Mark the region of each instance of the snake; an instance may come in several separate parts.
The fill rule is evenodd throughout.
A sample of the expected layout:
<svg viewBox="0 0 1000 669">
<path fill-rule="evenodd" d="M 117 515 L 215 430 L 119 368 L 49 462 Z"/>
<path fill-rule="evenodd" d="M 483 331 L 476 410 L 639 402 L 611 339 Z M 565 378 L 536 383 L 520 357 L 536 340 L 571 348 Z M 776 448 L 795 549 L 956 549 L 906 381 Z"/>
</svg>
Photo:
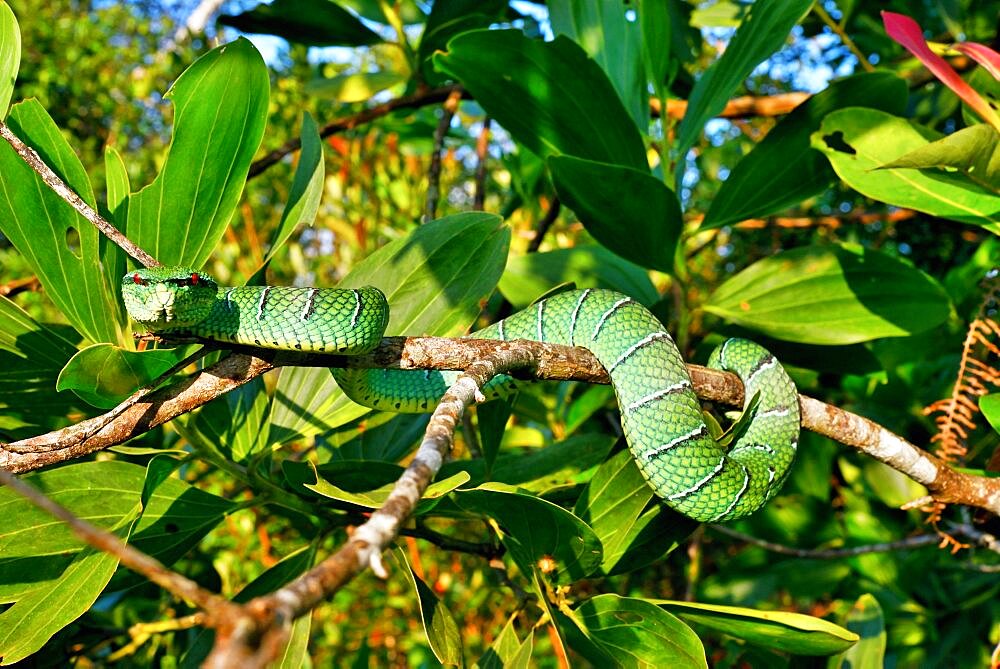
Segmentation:
<svg viewBox="0 0 1000 669">
<path fill-rule="evenodd" d="M 720 522 L 742 518 L 761 508 L 780 488 L 791 469 L 799 439 L 800 411 L 796 387 L 779 362 L 763 347 L 747 339 L 729 338 L 710 354 L 708 367 L 735 373 L 744 384 L 745 406 L 755 412 L 742 433 L 723 447 L 712 435 L 680 352 L 666 329 L 650 311 L 631 297 L 608 289 L 590 288 L 558 293 L 467 336 L 495 340 L 522 339 L 587 348 L 608 371 L 620 410 L 622 431 L 636 465 L 656 495 L 672 509 L 701 522 Z M 389 307 L 383 292 L 371 286 L 356 289 L 267 286 L 222 287 L 211 275 L 185 267 L 154 267 L 128 272 L 121 281 L 122 299 L 130 317 L 149 331 L 245 346 L 357 356 L 378 346 L 388 323 Z M 421 370 L 330 368 L 335 380 L 350 399 L 369 408 L 400 412 L 430 412 L 460 372 Z M 514 391 L 515 381 L 502 374 L 481 388 L 485 397 L 505 397 Z"/>
</svg>

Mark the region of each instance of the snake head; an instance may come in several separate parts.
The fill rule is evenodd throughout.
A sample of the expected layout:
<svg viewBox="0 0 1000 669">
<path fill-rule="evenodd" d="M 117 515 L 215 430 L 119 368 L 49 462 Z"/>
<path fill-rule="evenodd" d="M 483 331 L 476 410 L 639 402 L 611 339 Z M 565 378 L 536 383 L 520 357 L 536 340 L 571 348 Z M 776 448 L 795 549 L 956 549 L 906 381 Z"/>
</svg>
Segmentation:
<svg viewBox="0 0 1000 669">
<path fill-rule="evenodd" d="M 218 288 L 216 281 L 207 274 L 185 267 L 142 268 L 128 273 L 122 279 L 122 298 L 130 317 L 149 330 L 177 329 L 193 326 L 208 316 L 216 299 Z"/>
</svg>

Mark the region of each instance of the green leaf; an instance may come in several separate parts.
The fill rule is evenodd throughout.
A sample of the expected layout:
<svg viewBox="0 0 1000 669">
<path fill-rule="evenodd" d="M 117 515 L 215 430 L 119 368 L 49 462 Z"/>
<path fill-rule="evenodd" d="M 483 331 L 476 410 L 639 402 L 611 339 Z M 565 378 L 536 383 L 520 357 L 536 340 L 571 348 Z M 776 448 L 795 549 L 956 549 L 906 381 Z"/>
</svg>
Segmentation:
<svg viewBox="0 0 1000 669">
<path fill-rule="evenodd" d="M 922 146 L 878 167 L 877 169 L 902 168 L 924 169 L 929 168 L 955 168 L 965 173 L 972 180 L 996 193 L 1000 192 L 1000 133 L 988 124 L 977 124 L 957 131 L 941 139 Z"/>
<path fill-rule="evenodd" d="M 434 2 L 424 28 L 417 51 L 418 59 L 424 81 L 430 85 L 439 85 L 445 81 L 441 73 L 435 71 L 432 57 L 435 52 L 443 51 L 451 38 L 461 33 L 483 28 L 488 28 L 491 24 L 502 21 L 508 4 L 505 0 L 449 0 L 445 2 Z"/>
<path fill-rule="evenodd" d="M 107 208 L 116 222 L 125 221 L 126 216 L 118 216 L 118 210 L 127 200 L 131 189 L 129 177 L 126 166 L 119 152 L 112 146 L 105 147 L 104 159 L 107 195 Z"/>
<path fill-rule="evenodd" d="M 224 233 L 240 199 L 250 164 L 261 141 L 267 118 L 269 91 L 268 71 L 259 53 L 247 39 L 242 38 L 211 50 L 184 71 L 167 94 L 174 104 L 174 129 L 170 147 L 162 167 L 154 181 L 129 199 L 127 231 L 129 238 L 165 265 L 183 265 L 199 268 L 205 263 Z"/>
<path fill-rule="evenodd" d="M 550 43 L 529 39 L 517 30 L 481 30 L 461 34 L 449 41 L 447 53 L 435 53 L 433 60 L 436 68 L 460 81 L 482 107 L 519 142 L 540 156 L 565 154 L 649 171 L 641 135 L 604 72 L 575 42 L 561 35 Z"/>
<path fill-rule="evenodd" d="M 248 584 L 233 597 L 235 603 L 246 603 L 254 598 L 270 594 L 282 587 L 312 567 L 316 559 L 315 545 L 309 545 L 293 552 L 265 571 Z M 277 666 L 298 669 L 309 665 L 295 659 L 304 657 L 308 649 L 308 642 L 312 616 L 304 615 L 296 620 L 292 625 L 291 635 Z M 193 641 L 180 662 L 181 669 L 196 669 L 201 666 L 211 650 L 215 632 L 204 629 Z"/>
<path fill-rule="evenodd" d="M 328 99 L 347 104 L 367 101 L 379 92 L 405 82 L 409 77 L 402 72 L 384 71 L 337 75 L 335 77 L 311 80 L 306 86 L 306 92 L 319 98 Z"/>
<path fill-rule="evenodd" d="M 575 247 L 512 257 L 499 283 L 499 289 L 515 308 L 524 308 L 530 305 L 537 297 L 556 285 L 571 282 L 579 288 L 609 288 L 631 296 L 647 307 L 658 301 L 659 296 L 646 271 L 636 265 L 597 245 L 581 245 Z"/>
<path fill-rule="evenodd" d="M 956 221 L 980 226 L 1000 235 L 1000 196 L 977 183 L 961 172 L 945 173 L 935 169 L 925 170 L 902 168 L 881 170 L 877 168 L 908 153 L 921 149 L 942 137 L 939 133 L 909 121 L 875 110 L 855 107 L 834 111 L 825 118 L 819 130 L 812 135 L 813 146 L 824 153 L 841 179 L 865 196 L 897 206 L 909 208 Z"/>
<path fill-rule="evenodd" d="M 705 306 L 705 310 L 743 326 L 779 339 L 816 344 L 850 344 L 884 337 L 905 336 L 932 328 L 946 320 L 952 311 L 948 296 L 934 279 L 900 260 L 878 252 L 850 245 L 806 247 L 780 253 L 760 260 L 720 285 Z"/>
<path fill-rule="evenodd" d="M 5 434 L 12 439 L 39 434 L 39 428 L 51 429 L 66 424 L 66 416 L 77 403 L 76 397 L 69 393 L 60 393 L 55 390 L 57 375 L 68 359 L 76 353 L 75 347 L 39 323 L 9 299 L 0 296 L 0 367 L 5 371 L 0 376 L 0 414 L 9 419 L 17 418 L 24 423 L 19 428 L 0 427 L 0 434 Z"/>
<path fill-rule="evenodd" d="M 853 105 L 863 105 L 896 114 L 904 112 L 907 99 L 906 82 L 889 72 L 875 72 L 855 75 L 832 83 L 827 89 L 811 97 L 783 119 L 745 156 L 738 162 L 728 177 L 721 185 L 702 224 L 705 230 L 751 218 L 771 215 L 821 193 L 836 179 L 836 175 L 823 154 L 810 147 L 810 137 L 820 126 L 824 117 L 834 110 Z"/>
<path fill-rule="evenodd" d="M 461 491 L 454 496 L 455 502 L 465 510 L 486 515 L 494 519 L 503 531 L 502 540 L 520 569 L 527 574 L 539 568 L 539 561 L 545 558 L 554 561 L 556 570 L 549 577 L 557 583 L 569 583 L 594 573 L 602 562 L 602 549 L 600 541 L 594 533 L 584 522 L 568 511 L 552 503 L 534 496 L 520 493 L 502 484 L 485 484 L 475 489 Z"/>
<path fill-rule="evenodd" d="M 814 0 L 757 0 L 718 60 L 697 80 L 690 96 L 686 113 L 678 129 L 678 136 L 674 155 L 684 157 L 702 131 L 704 124 L 723 109 L 728 100 L 759 63 L 782 47 L 791 29 L 806 15 Z"/>
<path fill-rule="evenodd" d="M 857 634 L 861 638 L 856 644 L 835 658 L 830 658 L 827 669 L 880 669 L 885 666 L 887 637 L 882 609 L 877 599 L 869 593 L 861 595 L 852 607 L 846 618 L 846 625 L 848 630 Z"/>
<path fill-rule="evenodd" d="M 377 44 L 383 41 L 379 35 L 364 25 L 359 19 L 330 0 L 276 0 L 268 4 L 258 4 L 253 10 L 236 15 L 219 15 L 218 22 L 244 32 L 277 35 L 291 42 L 314 46 L 364 46 Z"/>
<path fill-rule="evenodd" d="M 533 648 L 533 632 L 529 632 L 527 637 L 522 643 L 518 638 L 513 626 L 518 616 L 512 615 L 488 649 L 473 666 L 477 669 L 527 669 L 532 665 L 530 661 Z"/>
<path fill-rule="evenodd" d="M 268 424 L 266 420 L 270 406 L 270 400 L 265 390 L 264 380 L 259 376 L 251 381 L 211 401 L 185 422 L 179 429 L 190 441 L 213 450 L 218 449 L 230 460 L 242 463 L 265 448 L 268 442 Z"/>
<path fill-rule="evenodd" d="M 642 31 L 637 22 L 627 20 L 625 4 L 621 0 L 551 0 L 547 3 L 553 32 L 557 35 L 565 35 L 581 46 L 588 55 L 598 63 L 616 89 L 618 95 L 637 127 L 643 129 L 649 124 L 649 107 L 646 93 L 642 57 Z"/>
<path fill-rule="evenodd" d="M 639 470 L 630 452 L 626 448 L 610 458 L 598 468 L 575 504 L 574 513 L 592 528 L 604 547 L 604 554 L 601 568 L 604 573 L 620 573 L 619 565 L 624 555 L 641 543 L 650 563 L 656 561 L 684 541 L 700 524 L 679 514 L 667 513 L 671 518 L 670 524 L 655 524 L 655 539 L 651 544 L 648 539 L 648 530 L 653 530 L 650 524 L 659 514 L 643 513 L 653 496 L 653 491 Z"/>
<path fill-rule="evenodd" d="M 11 99 L 20 63 L 21 51 L 21 38 L 17 19 L 6 2 L 0 2 L 0 119 L 5 118 Z"/>
<path fill-rule="evenodd" d="M 270 240 L 267 254 L 261 267 L 266 266 L 280 248 L 300 225 L 312 225 L 319 207 L 325 182 L 325 170 L 322 143 L 316 123 L 308 112 L 303 112 L 301 135 L 301 149 L 298 155 L 298 162 L 289 194 L 281 219 Z"/>
<path fill-rule="evenodd" d="M 480 312 L 480 304 L 494 289 L 505 265 L 511 232 L 495 214 L 471 212 L 447 217 L 421 225 L 405 238 L 390 243 L 356 265 L 341 282 L 345 286 L 375 285 L 384 292 L 392 309 L 387 334 L 419 334 L 454 336 L 466 330 Z M 346 399 L 326 369 L 285 368 L 280 375 L 273 405 L 271 439 L 277 443 L 284 443 L 300 436 L 309 436 L 346 423 L 370 411 Z"/>
<path fill-rule="evenodd" d="M 708 668 L 703 645 L 693 631 L 676 617 L 647 600 L 619 596 L 614 594 L 602 594 L 582 602 L 572 613 L 570 618 L 590 644 L 583 645 L 573 644 L 575 649 L 585 654 L 588 660 L 598 666 L 608 666 L 609 658 L 617 667 L 670 667 L 680 669 Z M 592 657 L 587 653 L 595 646 L 605 657 Z"/>
<path fill-rule="evenodd" d="M 995 431 L 1000 433 L 1000 393 L 993 393 L 984 395 L 979 398 L 979 407 L 981 411 Z"/>
<path fill-rule="evenodd" d="M 71 390 L 79 397 L 93 406 L 105 409 L 114 407 L 139 388 L 153 381 L 181 360 L 188 352 L 189 348 L 159 349 L 138 352 L 120 348 L 111 344 L 95 344 L 77 352 L 60 371 L 55 388 L 60 391 Z"/>
<path fill-rule="evenodd" d="M 858 634 L 822 619 L 797 613 L 781 611 L 762 611 L 740 607 L 665 600 L 649 600 L 688 621 L 766 647 L 798 655 L 827 655 L 842 652 L 858 641 Z"/>
<path fill-rule="evenodd" d="M 396 547 L 391 552 L 414 589 L 420 605 L 420 613 L 424 631 L 432 651 L 439 662 L 443 665 L 463 666 L 464 660 L 462 638 L 458 627 L 447 606 L 437 597 L 433 591 L 413 570 L 403 550 Z"/>
<path fill-rule="evenodd" d="M 646 80 L 651 82 L 657 99 L 663 100 L 666 93 L 667 80 L 671 75 L 673 28 L 672 24 L 674 13 L 671 9 L 671 0 L 643 0 L 639 5 L 639 20 L 642 36 L 642 46 Z"/>
<path fill-rule="evenodd" d="M 109 285 L 100 263 L 100 236 L 96 228 L 78 214 L 48 187 L 35 172 L 28 167 L 6 142 L 0 143 L 0 230 L 23 256 L 44 287 L 47 295 L 75 328 L 92 342 L 117 342 L 126 346 L 130 340 L 123 334 L 126 320 L 123 307 L 118 299 L 117 283 Z M 96 199 L 83 166 L 53 121 L 35 99 L 14 105 L 7 120 L 10 129 L 35 151 L 88 205 L 95 206 Z"/>
<path fill-rule="evenodd" d="M 12 606 L 0 614 L 0 665 L 11 665 L 36 652 L 57 632 L 74 621 L 92 606 L 118 568 L 118 557 L 87 546 L 82 548 L 58 577 L 22 594 Z M 127 542 L 140 510 L 137 499 L 133 499 L 133 504 L 127 512 L 115 517 L 111 532 Z"/>
<path fill-rule="evenodd" d="M 552 156 L 548 161 L 555 186 L 561 200 L 570 207 L 597 241 L 620 256 L 639 265 L 669 273 L 673 270 L 676 246 L 683 226 L 680 204 L 674 192 L 646 171 L 566 156 Z"/>
<path fill-rule="evenodd" d="M 497 458 L 507 423 L 512 413 L 513 403 L 512 397 L 479 404 L 476 409 L 476 414 L 478 421 L 478 429 L 482 451 L 482 456 L 488 473 L 492 470 Z"/>
<path fill-rule="evenodd" d="M 325 497 L 341 502 L 371 509 L 376 509 L 382 506 L 395 486 L 395 482 L 387 484 L 377 489 L 353 493 L 339 487 L 324 479 L 316 471 L 316 482 L 305 487 Z M 424 505 L 426 501 L 437 499 L 446 495 L 469 481 L 469 475 L 463 471 L 433 483 L 428 487 L 420 500 L 420 504 Z"/>
</svg>

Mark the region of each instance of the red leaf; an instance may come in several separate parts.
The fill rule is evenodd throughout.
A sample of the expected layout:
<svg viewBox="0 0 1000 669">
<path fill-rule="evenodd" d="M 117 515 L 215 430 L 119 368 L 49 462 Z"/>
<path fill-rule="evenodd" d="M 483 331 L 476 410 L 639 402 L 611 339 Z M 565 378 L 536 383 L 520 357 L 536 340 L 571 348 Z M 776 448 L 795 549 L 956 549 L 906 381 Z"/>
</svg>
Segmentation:
<svg viewBox="0 0 1000 669">
<path fill-rule="evenodd" d="M 904 15 L 882 11 L 883 24 L 888 35 L 908 50 L 940 80 L 950 88 L 985 120 L 1000 131 L 1000 117 L 986 101 L 959 76 L 943 58 L 932 52 L 925 41 L 920 26 L 911 18 Z"/>
<path fill-rule="evenodd" d="M 985 45 L 973 42 L 964 42 L 954 45 L 953 48 L 976 61 L 982 66 L 996 79 L 1000 80 L 1000 54 Z"/>
</svg>

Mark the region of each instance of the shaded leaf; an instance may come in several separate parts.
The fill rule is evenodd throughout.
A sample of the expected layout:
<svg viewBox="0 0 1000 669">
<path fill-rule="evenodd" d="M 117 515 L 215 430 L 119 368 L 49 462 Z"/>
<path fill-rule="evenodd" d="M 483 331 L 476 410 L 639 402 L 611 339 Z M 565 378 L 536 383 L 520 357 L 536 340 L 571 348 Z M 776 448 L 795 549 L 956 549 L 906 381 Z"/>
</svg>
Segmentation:
<svg viewBox="0 0 1000 669">
<path fill-rule="evenodd" d="M 512 257 L 499 283 L 500 292 L 517 308 L 526 308 L 539 296 L 558 284 L 572 282 L 579 288 L 609 288 L 630 296 L 648 307 L 659 300 L 659 296 L 646 271 L 636 265 L 597 245 L 581 245 L 570 248 Z"/>
<path fill-rule="evenodd" d="M 859 247 L 845 245 L 823 247 L 817 246 L 794 249 L 760 260 L 720 285 L 704 308 L 735 323 L 779 339 L 816 344 L 849 344 L 885 337 L 904 336 L 929 329 L 945 321 L 952 311 L 948 296 L 934 279 L 905 263 L 882 253 Z"/>
<path fill-rule="evenodd" d="M 407 81 L 408 77 L 405 73 L 389 71 L 370 72 L 345 74 L 329 78 L 311 80 L 306 86 L 306 92 L 317 97 L 334 100 L 343 103 L 351 103 L 367 101 L 379 92 Z"/>
<path fill-rule="evenodd" d="M 637 22 L 627 20 L 625 4 L 621 0 L 551 0 L 547 3 L 553 33 L 565 35 L 581 46 L 588 55 L 598 63 L 615 88 L 621 101 L 638 128 L 644 129 L 649 123 L 649 107 L 646 94 L 643 66 L 642 29 Z M 665 46 L 669 50 L 669 40 Z"/>
<path fill-rule="evenodd" d="M 147 385 L 180 361 L 189 351 L 187 347 L 138 351 L 123 349 L 111 344 L 94 344 L 76 353 L 61 370 L 57 380 L 56 389 L 61 391 L 72 390 L 77 396 L 94 406 L 105 409 L 114 407 L 140 387 Z"/>
<path fill-rule="evenodd" d="M 438 85 L 444 82 L 445 77 L 435 70 L 432 58 L 435 52 L 444 50 L 449 40 L 458 34 L 488 27 L 492 24 L 502 20 L 508 4 L 505 0 L 449 0 L 445 2 L 433 2 L 416 52 L 424 81 L 430 85 Z"/>
<path fill-rule="evenodd" d="M 569 156 L 552 156 L 548 161 L 559 198 L 572 209 L 597 241 L 620 256 L 641 266 L 667 272 L 673 271 L 676 247 L 683 225 L 680 204 L 674 192 L 647 171 L 581 159 Z"/>
<path fill-rule="evenodd" d="M 810 147 L 810 135 L 818 129 L 824 117 L 833 110 L 853 105 L 871 107 L 895 114 L 904 113 L 907 99 L 906 82 L 886 71 L 855 75 L 832 83 L 826 90 L 812 96 L 783 119 L 745 156 L 737 164 L 716 193 L 701 228 L 714 228 L 750 218 L 771 215 L 821 193 L 836 179 L 836 174 L 822 153 Z"/>
<path fill-rule="evenodd" d="M 266 420 L 270 407 L 270 400 L 265 390 L 264 380 L 259 376 L 252 380 L 218 397 L 199 409 L 197 413 L 183 421 L 178 428 L 189 440 L 211 450 L 220 450 L 227 459 L 237 462 L 244 462 L 267 446 L 269 435 L 269 426 Z"/>
<path fill-rule="evenodd" d="M 885 666 L 885 657 L 887 638 L 883 613 L 878 601 L 873 595 L 866 593 L 859 597 L 852 607 L 846 618 L 846 626 L 848 630 L 857 634 L 861 638 L 856 644 L 838 656 L 831 658 L 827 665 L 828 669 L 880 669 Z"/>
<path fill-rule="evenodd" d="M 518 639 L 514 627 L 517 616 L 515 615 L 510 617 L 504 627 L 487 650 L 473 666 L 477 669 L 527 669 L 531 666 L 530 661 L 533 648 L 533 632 L 529 632 L 528 636 L 523 642 Z"/>
<path fill-rule="evenodd" d="M 669 525 L 659 527 L 653 544 L 643 541 L 644 531 L 657 514 L 643 513 L 653 496 L 653 491 L 639 470 L 630 452 L 626 448 L 610 458 L 598 468 L 575 504 L 574 513 L 592 528 L 605 548 L 601 570 L 606 573 L 620 573 L 619 564 L 626 552 L 635 548 L 634 542 L 641 542 L 650 562 L 657 560 L 684 541 L 699 524 L 678 514 L 669 514 L 672 519 Z"/>
<path fill-rule="evenodd" d="M 236 15 L 219 15 L 218 22 L 245 32 L 277 35 L 291 42 L 314 46 L 365 46 L 379 43 L 383 41 L 379 35 L 364 25 L 359 19 L 330 0 L 275 0 L 268 4 L 259 4 L 252 10 Z"/>
<path fill-rule="evenodd" d="M 435 54 L 433 60 L 436 67 L 461 82 L 488 113 L 526 147 L 543 157 L 563 154 L 645 170 L 648 166 L 641 136 L 604 72 L 575 42 L 561 35 L 550 43 L 529 39 L 517 30 L 479 30 L 461 34 L 450 41 L 447 52 Z"/>
<path fill-rule="evenodd" d="M 878 167 L 877 169 L 900 168 L 955 168 L 964 172 L 972 179 L 996 192 L 1000 193 L 1000 133 L 989 125 L 978 124 L 957 131 L 941 139 L 922 146 Z"/>
<path fill-rule="evenodd" d="M 939 133 L 906 120 L 875 110 L 855 107 L 834 111 L 825 118 L 819 130 L 812 137 L 813 146 L 824 152 L 837 173 L 848 185 L 866 196 L 897 206 L 909 208 L 964 223 L 982 226 L 995 234 L 1000 234 L 1000 196 L 973 181 L 963 173 L 943 173 L 937 170 L 895 169 L 877 170 L 879 166 L 941 138 Z"/>
<path fill-rule="evenodd" d="M 584 522 L 563 508 L 534 496 L 523 494 L 501 484 L 485 484 L 473 490 L 462 490 L 454 496 L 455 502 L 465 510 L 485 514 L 494 519 L 503 531 L 501 539 L 522 571 L 526 574 L 540 568 L 539 561 L 554 561 L 555 569 L 550 578 L 559 583 L 568 583 L 594 573 L 601 563 L 602 551 L 600 540 Z"/>
<path fill-rule="evenodd" d="M 749 13 L 742 22 L 720 58 L 710 66 L 697 81 L 690 95 L 687 110 L 677 132 L 675 155 L 683 157 L 702 131 L 704 124 L 723 109 L 728 100 L 759 63 L 782 47 L 790 32 L 812 5 L 812 0 L 759 0 L 752 5 Z"/>
<path fill-rule="evenodd" d="M 665 600 L 648 600 L 676 614 L 685 620 L 740 638 L 752 643 L 798 655 L 827 655 L 844 651 L 858 641 L 858 634 L 822 619 L 793 612 L 777 611 L 763 611 L 740 607 Z"/>
<path fill-rule="evenodd" d="M 6 142 L 0 142 L 0 230 L 23 256 L 44 287 L 47 295 L 75 328 L 92 342 L 116 342 L 127 346 L 130 341 L 124 336 L 125 314 L 118 298 L 117 283 L 109 285 L 100 263 L 100 236 L 97 230 L 49 188 L 33 170 L 27 166 Z M 45 162 L 89 205 L 95 206 L 96 200 L 84 167 L 51 118 L 35 99 L 19 103 L 13 107 L 7 120 L 11 130 L 36 151 Z"/>
<path fill-rule="evenodd" d="M 397 547 L 390 551 L 402 568 L 414 590 L 420 605 L 420 613 L 424 631 L 431 649 L 438 661 L 444 665 L 462 666 L 464 662 L 462 638 L 458 627 L 447 606 L 437 597 L 433 591 L 414 571 L 402 549 Z"/>
<path fill-rule="evenodd" d="M 6 2 L 1 2 L 0 7 L 0 119 L 5 118 L 10 102 L 20 63 L 21 53 L 21 38 L 17 19 Z"/>
<path fill-rule="evenodd" d="M 647 600 L 619 596 L 614 594 L 603 594 L 584 601 L 574 610 L 570 618 L 580 631 L 605 657 L 592 657 L 588 653 L 592 646 L 574 644 L 574 648 L 580 651 L 597 666 L 606 666 L 609 659 L 618 667 L 672 667 L 690 669 L 708 667 L 703 645 L 693 631 L 678 618 Z"/>
<path fill-rule="evenodd" d="M 242 38 L 214 49 L 187 68 L 166 95 L 174 104 L 174 128 L 169 150 L 157 178 L 129 199 L 127 232 L 130 239 L 165 265 L 183 265 L 199 268 L 205 263 L 224 233 L 239 201 L 250 165 L 262 138 L 267 119 L 269 84 L 267 68 L 258 52 L 248 40 Z"/>
</svg>

